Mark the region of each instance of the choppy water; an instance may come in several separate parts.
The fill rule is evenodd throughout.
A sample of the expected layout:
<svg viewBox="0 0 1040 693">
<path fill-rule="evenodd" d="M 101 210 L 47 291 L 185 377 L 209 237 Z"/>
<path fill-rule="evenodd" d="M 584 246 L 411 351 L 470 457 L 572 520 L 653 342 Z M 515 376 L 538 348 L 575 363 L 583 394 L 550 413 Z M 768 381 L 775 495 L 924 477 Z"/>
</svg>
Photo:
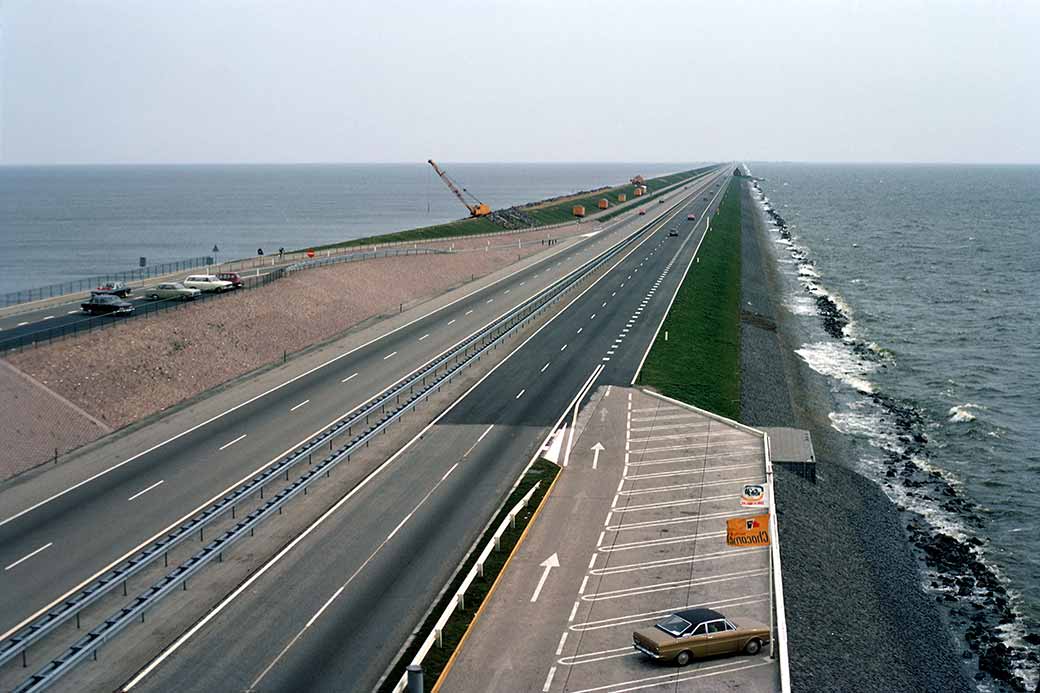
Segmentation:
<svg viewBox="0 0 1040 693">
<path fill-rule="evenodd" d="M 151 264 L 209 255 L 216 244 L 219 259 L 250 257 L 259 249 L 298 248 L 444 222 L 467 216 L 466 212 L 425 163 L 406 164 L 321 165 L 0 167 L 0 293 L 39 286 L 68 279 L 134 269 L 142 255 Z M 497 208 L 624 182 L 636 174 L 652 176 L 693 168 L 693 164 L 602 163 L 598 164 L 448 164 L 448 173 L 491 206 Z"/>
<path fill-rule="evenodd" d="M 1008 663 L 1013 686 L 1036 687 L 1040 634 L 1040 352 L 1040 167 L 759 164 L 749 167 L 759 177 L 760 201 L 775 222 L 773 230 L 788 280 L 787 306 L 810 335 L 797 353 L 814 370 L 830 378 L 837 405 L 830 417 L 833 427 L 855 439 L 856 468 L 876 480 L 897 503 L 907 508 L 911 535 L 927 562 L 926 586 L 951 608 L 953 625 L 964 646 Z M 985 678 L 982 688 L 1005 685 Z"/>
</svg>

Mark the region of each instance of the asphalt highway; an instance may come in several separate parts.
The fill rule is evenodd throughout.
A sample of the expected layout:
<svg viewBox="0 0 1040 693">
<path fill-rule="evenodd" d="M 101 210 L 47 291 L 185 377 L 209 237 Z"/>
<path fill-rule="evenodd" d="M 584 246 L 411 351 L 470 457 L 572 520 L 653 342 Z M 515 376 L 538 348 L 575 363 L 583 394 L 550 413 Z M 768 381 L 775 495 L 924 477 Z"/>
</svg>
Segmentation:
<svg viewBox="0 0 1040 693">
<path fill-rule="evenodd" d="M 620 262 L 524 342 L 379 473 L 300 542 L 224 604 L 177 649 L 145 671 L 132 690 L 368 691 L 377 683 L 545 437 L 596 367 L 605 366 L 593 386 L 628 385 L 637 371 L 664 316 L 705 231 L 704 210 L 708 204 L 699 192 L 672 222 L 647 235 Z M 671 227 L 678 228 L 679 237 L 667 236 Z"/>
<path fill-rule="evenodd" d="M 612 222 L 595 236 L 566 243 L 552 256 L 411 323 L 238 407 L 191 431 L 171 431 L 167 443 L 129 458 L 108 460 L 92 480 L 56 490 L 48 487 L 49 474 L 41 474 L 18 488 L 20 500 L 39 487 L 38 501 L 12 503 L 9 491 L 0 492 L 0 631 L 6 636 L 29 619 L 139 547 L 170 528 L 315 433 L 560 276 L 565 268 L 585 260 L 651 218 L 647 216 Z M 576 342 L 557 364 L 561 372 L 569 373 L 566 363 L 583 348 Z M 603 320 L 589 326 L 585 336 L 606 334 Z M 533 397 L 523 402 L 534 410 L 553 411 Z M 629 300 L 627 291 L 619 291 L 617 305 Z M 659 251 L 645 263 L 656 264 L 661 256 Z M 650 270 L 637 267 L 641 278 Z"/>
</svg>

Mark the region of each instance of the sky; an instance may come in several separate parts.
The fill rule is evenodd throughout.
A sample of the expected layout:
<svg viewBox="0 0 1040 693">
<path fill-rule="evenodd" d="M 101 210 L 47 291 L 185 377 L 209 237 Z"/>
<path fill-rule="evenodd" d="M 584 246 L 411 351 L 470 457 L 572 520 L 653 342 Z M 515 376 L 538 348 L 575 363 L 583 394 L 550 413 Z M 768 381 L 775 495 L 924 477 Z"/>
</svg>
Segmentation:
<svg viewBox="0 0 1040 693">
<path fill-rule="evenodd" d="M 670 161 L 753 160 L 1040 163 L 1040 2 L 886 2 L 634 0 L 340 0 L 0 0 L 0 162 L 7 164 L 297 162 L 512 161 Z"/>
</svg>

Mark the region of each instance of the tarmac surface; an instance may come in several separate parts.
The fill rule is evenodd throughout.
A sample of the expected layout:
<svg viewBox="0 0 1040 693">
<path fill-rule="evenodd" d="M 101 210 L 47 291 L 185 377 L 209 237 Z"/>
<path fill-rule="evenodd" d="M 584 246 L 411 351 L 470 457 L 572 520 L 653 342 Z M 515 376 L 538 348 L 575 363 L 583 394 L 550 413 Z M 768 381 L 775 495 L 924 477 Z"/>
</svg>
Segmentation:
<svg viewBox="0 0 1040 693">
<path fill-rule="evenodd" d="M 764 438 L 755 432 L 643 390 L 619 387 L 601 388 L 579 418 L 577 433 L 561 433 L 573 446 L 562 454 L 564 468 L 550 496 L 474 625 L 438 690 L 467 693 L 504 690 L 578 693 L 636 691 L 779 691 L 779 665 L 766 648 L 756 656 L 711 657 L 683 667 L 655 662 L 632 647 L 632 630 L 649 627 L 676 611 L 698 607 L 714 608 L 728 617 L 745 617 L 770 624 L 770 564 L 768 548 L 727 547 L 724 520 L 763 512 L 740 507 L 742 484 L 766 481 Z"/>
</svg>

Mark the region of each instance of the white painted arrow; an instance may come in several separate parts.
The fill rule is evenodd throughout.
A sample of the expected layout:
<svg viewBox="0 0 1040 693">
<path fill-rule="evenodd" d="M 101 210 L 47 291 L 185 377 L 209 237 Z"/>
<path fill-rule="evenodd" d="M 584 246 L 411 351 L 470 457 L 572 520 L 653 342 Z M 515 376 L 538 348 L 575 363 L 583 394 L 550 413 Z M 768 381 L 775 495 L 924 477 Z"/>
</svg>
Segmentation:
<svg viewBox="0 0 1040 693">
<path fill-rule="evenodd" d="M 560 565 L 557 553 L 554 553 L 539 565 L 544 568 L 544 570 L 529 602 L 536 602 L 552 568 L 561 566 Z"/>
<path fill-rule="evenodd" d="M 605 450 L 601 443 L 597 442 L 591 449 L 594 453 L 594 457 L 592 467 L 594 470 L 597 469 L 598 461 L 599 456 L 601 451 Z"/>
<path fill-rule="evenodd" d="M 600 413 L 601 423 L 605 422 L 608 415 L 608 410 L 604 408 L 600 408 Z"/>
</svg>

